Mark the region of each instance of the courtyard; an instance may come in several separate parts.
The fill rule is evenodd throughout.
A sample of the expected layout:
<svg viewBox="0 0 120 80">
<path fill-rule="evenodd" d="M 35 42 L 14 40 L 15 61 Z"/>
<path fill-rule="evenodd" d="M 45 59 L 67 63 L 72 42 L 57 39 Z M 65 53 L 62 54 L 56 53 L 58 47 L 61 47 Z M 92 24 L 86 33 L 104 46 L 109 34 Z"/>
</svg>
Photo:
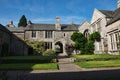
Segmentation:
<svg viewBox="0 0 120 80">
<path fill-rule="evenodd" d="M 60 56 L 56 57 L 50 56 L 13 56 L 3 57 L 0 59 L 4 62 L 1 62 L 0 67 L 0 78 L 2 79 L 6 77 L 7 78 L 9 78 L 5 80 L 15 80 L 19 79 L 24 80 L 102 80 L 110 80 L 119 79 L 120 69 L 120 59 L 119 55 L 74 55 L 70 57 L 64 56 Z"/>
</svg>

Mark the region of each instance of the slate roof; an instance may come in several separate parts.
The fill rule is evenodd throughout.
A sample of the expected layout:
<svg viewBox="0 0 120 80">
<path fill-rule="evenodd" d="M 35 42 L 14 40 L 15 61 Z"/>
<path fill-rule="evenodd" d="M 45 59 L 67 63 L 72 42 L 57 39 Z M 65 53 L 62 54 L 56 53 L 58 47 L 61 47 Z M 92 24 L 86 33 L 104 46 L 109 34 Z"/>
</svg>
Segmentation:
<svg viewBox="0 0 120 80">
<path fill-rule="evenodd" d="M 109 25 L 119 20 L 120 20 L 120 8 L 119 8 L 115 10 L 111 20 L 106 24 Z"/>
<path fill-rule="evenodd" d="M 104 10 L 98 10 L 101 12 L 105 15 L 106 15 L 107 19 L 108 18 L 114 17 L 113 16 L 114 11 Z"/>
<path fill-rule="evenodd" d="M 79 25 L 73 24 L 62 24 L 61 26 L 61 30 L 64 31 L 78 31 L 78 29 Z"/>
<path fill-rule="evenodd" d="M 26 28 L 26 30 L 55 30 L 55 24 L 30 24 L 32 25 L 28 25 Z"/>
<path fill-rule="evenodd" d="M 107 22 L 107 25 L 109 25 L 119 20 L 120 20 L 120 8 L 117 9 L 113 11 L 103 10 L 98 10 L 101 12 L 106 15 L 107 18 L 111 18 L 109 22 Z"/>
<path fill-rule="evenodd" d="M 28 25 L 25 30 L 57 30 L 55 28 L 55 24 L 30 24 L 32 25 Z M 78 30 L 78 25 L 72 24 L 61 24 L 61 30 L 64 31 L 74 31 Z"/>
<path fill-rule="evenodd" d="M 23 27 L 18 27 L 20 28 L 14 27 L 6 27 L 9 31 L 14 32 L 24 32 L 25 30 L 25 28 Z"/>
</svg>

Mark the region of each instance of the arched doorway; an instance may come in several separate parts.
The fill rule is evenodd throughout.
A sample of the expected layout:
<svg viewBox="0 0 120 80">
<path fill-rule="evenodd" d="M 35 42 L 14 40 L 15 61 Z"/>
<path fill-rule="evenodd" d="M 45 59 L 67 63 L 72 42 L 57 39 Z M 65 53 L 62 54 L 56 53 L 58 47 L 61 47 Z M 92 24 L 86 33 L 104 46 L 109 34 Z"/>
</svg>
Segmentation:
<svg viewBox="0 0 120 80">
<path fill-rule="evenodd" d="M 59 41 L 55 43 L 55 49 L 56 53 L 63 53 L 63 44 Z"/>
</svg>

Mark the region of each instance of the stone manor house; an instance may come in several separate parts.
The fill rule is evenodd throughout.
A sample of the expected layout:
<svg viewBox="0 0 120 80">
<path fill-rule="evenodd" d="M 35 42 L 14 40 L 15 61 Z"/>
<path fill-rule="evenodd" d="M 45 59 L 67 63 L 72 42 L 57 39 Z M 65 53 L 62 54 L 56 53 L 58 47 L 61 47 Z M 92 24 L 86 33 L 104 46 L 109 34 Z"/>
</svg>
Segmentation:
<svg viewBox="0 0 120 80">
<path fill-rule="evenodd" d="M 60 24 L 60 18 L 58 17 L 56 17 L 55 21 L 57 22 L 54 24 L 37 24 L 33 23 L 30 21 L 28 21 L 28 25 L 24 28 L 25 27 L 15 27 L 12 21 L 5 27 L 1 25 L 0 26 L 0 51 L 1 53 L 2 45 L 5 41 L 6 42 L 10 45 L 9 50 L 10 53 L 12 54 L 16 52 L 17 52 L 17 55 L 27 55 L 29 52 L 29 46 L 25 44 L 22 40 L 39 41 L 44 41 L 45 43 L 45 48 L 47 49 L 51 49 L 55 50 L 56 47 L 60 47 L 61 53 L 64 53 L 62 54 L 66 55 L 66 51 L 65 48 L 66 44 L 70 44 L 68 45 L 74 44 L 71 40 L 70 38 L 73 32 L 77 31 L 81 32 L 86 36 L 84 37 L 89 38 L 89 34 L 90 34 L 97 31 L 100 32 L 101 36 L 101 42 L 95 42 L 95 49 L 94 53 L 99 54 L 107 54 L 105 53 L 112 54 L 119 54 L 120 46 L 119 47 L 120 35 L 120 0 L 118 0 L 118 6 L 116 10 L 101 10 L 95 9 L 93 13 L 92 18 L 90 22 L 86 21 L 84 21 L 81 25 L 73 24 Z"/>
<path fill-rule="evenodd" d="M 28 25 L 24 28 L 25 27 L 20 27 L 18 28 L 14 26 L 12 20 L 6 27 L 7 29 L 19 38 L 23 40 L 35 41 L 41 41 L 45 42 L 45 49 L 51 49 L 55 50 L 56 47 L 59 47 L 60 48 L 60 52 L 66 55 L 66 52 L 65 47 L 68 43 L 69 45 L 73 44 L 73 43 L 70 38 L 73 33 L 73 32 L 78 31 L 78 26 L 80 26 L 72 23 L 70 24 L 60 24 L 60 18 L 58 17 L 57 16 L 55 21 L 57 22 L 54 24 L 35 24 L 30 21 L 28 21 Z"/>
</svg>

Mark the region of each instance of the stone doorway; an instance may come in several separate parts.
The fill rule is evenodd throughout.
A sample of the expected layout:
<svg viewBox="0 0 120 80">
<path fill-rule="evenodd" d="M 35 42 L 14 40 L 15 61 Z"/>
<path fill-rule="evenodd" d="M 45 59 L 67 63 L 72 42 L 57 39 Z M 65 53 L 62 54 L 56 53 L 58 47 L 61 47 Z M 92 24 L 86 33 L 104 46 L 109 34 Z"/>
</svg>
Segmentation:
<svg viewBox="0 0 120 80">
<path fill-rule="evenodd" d="M 63 44 L 59 41 L 55 43 L 55 52 L 58 54 L 63 53 Z"/>
</svg>

